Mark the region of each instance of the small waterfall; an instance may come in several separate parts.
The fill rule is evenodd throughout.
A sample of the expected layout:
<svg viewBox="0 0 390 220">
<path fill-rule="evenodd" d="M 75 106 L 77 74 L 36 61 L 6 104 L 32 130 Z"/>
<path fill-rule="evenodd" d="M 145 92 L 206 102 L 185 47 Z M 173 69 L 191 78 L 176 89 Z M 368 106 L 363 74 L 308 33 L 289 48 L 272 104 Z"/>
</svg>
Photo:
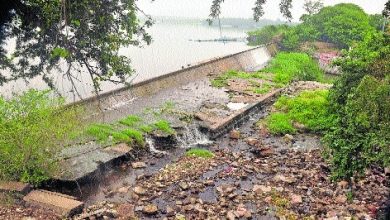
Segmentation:
<svg viewBox="0 0 390 220">
<path fill-rule="evenodd" d="M 161 151 L 155 148 L 155 144 L 153 139 L 149 137 L 148 136 L 145 140 L 147 144 L 148 145 L 150 150 L 152 154 L 160 155 L 164 155 L 168 153 L 164 151 Z"/>
<path fill-rule="evenodd" d="M 193 124 L 185 126 L 183 132 L 176 137 L 178 141 L 179 146 L 183 148 L 191 148 L 204 145 L 209 145 L 213 143 L 213 142 L 209 140 L 207 136 L 201 132 L 196 124 Z"/>
</svg>

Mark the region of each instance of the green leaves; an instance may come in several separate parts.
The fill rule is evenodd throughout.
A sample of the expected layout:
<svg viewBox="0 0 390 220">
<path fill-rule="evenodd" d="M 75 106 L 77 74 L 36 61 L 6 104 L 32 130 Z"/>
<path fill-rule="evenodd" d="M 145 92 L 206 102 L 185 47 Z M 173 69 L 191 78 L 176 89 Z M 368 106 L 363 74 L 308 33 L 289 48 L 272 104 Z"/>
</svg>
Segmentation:
<svg viewBox="0 0 390 220">
<path fill-rule="evenodd" d="M 53 49 L 52 52 L 51 56 L 52 58 L 56 58 L 60 57 L 65 59 L 69 57 L 70 54 L 68 50 L 64 48 L 61 48 L 57 47 Z"/>
<path fill-rule="evenodd" d="M 79 109 L 73 108 L 63 109 L 61 106 L 64 100 L 52 97 L 49 91 L 41 91 L 32 90 L 15 96 L 11 99 L 7 100 L 1 97 L 0 98 L 0 179 L 5 179 L 29 182 L 36 185 L 49 178 L 57 169 L 56 155 L 64 144 L 71 139 L 80 126 L 78 118 L 80 113 Z"/>
</svg>

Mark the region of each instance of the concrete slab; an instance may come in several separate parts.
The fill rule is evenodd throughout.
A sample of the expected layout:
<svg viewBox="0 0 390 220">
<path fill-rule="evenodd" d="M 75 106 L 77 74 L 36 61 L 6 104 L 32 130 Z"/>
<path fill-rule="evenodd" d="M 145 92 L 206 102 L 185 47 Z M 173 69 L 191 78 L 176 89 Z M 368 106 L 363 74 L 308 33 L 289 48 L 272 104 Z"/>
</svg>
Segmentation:
<svg viewBox="0 0 390 220">
<path fill-rule="evenodd" d="M 0 182 L 0 192 L 8 192 L 19 193 L 25 195 L 29 192 L 31 191 L 31 185 L 26 183 L 10 181 L 6 181 L 8 182 Z"/>
<path fill-rule="evenodd" d="M 101 168 L 108 165 L 112 162 L 120 158 L 124 157 L 130 152 L 132 148 L 126 144 L 120 144 L 109 147 L 97 147 L 97 144 L 89 144 L 81 148 L 78 146 L 71 147 L 65 151 L 70 154 L 63 155 L 64 159 L 61 163 L 61 171 L 54 178 L 58 180 L 65 181 L 73 181 L 82 182 L 86 178 L 92 177 L 93 175 L 98 173 Z"/>
<path fill-rule="evenodd" d="M 55 211 L 59 215 L 65 217 L 70 217 L 81 212 L 84 206 L 83 202 L 78 201 L 73 197 L 66 195 L 43 190 L 36 190 L 31 192 L 22 199 L 29 204 L 36 205 Z"/>
</svg>

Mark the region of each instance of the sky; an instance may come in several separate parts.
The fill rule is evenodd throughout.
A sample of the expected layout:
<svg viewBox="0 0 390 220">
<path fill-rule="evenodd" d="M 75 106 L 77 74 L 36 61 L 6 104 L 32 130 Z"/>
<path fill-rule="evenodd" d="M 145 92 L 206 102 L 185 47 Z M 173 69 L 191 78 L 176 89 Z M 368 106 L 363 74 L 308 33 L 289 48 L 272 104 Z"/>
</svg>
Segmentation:
<svg viewBox="0 0 390 220">
<path fill-rule="evenodd" d="M 212 0 L 156 0 L 152 3 L 151 0 L 137 0 L 139 7 L 152 16 L 172 16 L 177 17 L 200 18 L 208 18 L 210 7 Z M 252 18 L 252 9 L 254 5 L 254 0 L 226 0 L 222 7 L 222 13 L 221 17 L 250 18 Z M 341 3 L 353 3 L 359 5 L 369 14 L 381 13 L 387 0 L 322 0 L 326 6 Z M 268 0 L 264 8 L 265 12 L 264 18 L 276 20 L 277 18 L 283 19 L 283 18 L 279 11 L 279 0 Z M 295 21 L 299 20 L 299 18 L 304 12 L 302 8 L 304 0 L 293 0 L 293 6 L 292 13 Z"/>
</svg>

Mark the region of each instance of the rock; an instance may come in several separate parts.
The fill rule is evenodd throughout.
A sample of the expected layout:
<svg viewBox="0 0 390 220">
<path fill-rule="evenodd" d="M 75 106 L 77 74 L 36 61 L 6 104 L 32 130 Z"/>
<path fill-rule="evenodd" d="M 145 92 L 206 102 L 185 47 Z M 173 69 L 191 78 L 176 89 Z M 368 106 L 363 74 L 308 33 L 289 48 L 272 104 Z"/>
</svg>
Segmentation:
<svg viewBox="0 0 390 220">
<path fill-rule="evenodd" d="M 179 185 L 179 186 L 182 190 L 186 190 L 190 187 L 189 186 L 188 184 L 184 182 L 180 182 Z"/>
<path fill-rule="evenodd" d="M 295 194 L 291 194 L 291 203 L 294 204 L 299 204 L 303 202 L 302 199 L 303 198 L 299 195 Z"/>
<path fill-rule="evenodd" d="M 294 137 L 292 135 L 288 134 L 287 133 L 284 137 L 284 140 L 287 142 L 293 142 L 294 141 Z"/>
<path fill-rule="evenodd" d="M 240 204 L 237 209 L 235 213 L 237 216 L 238 217 L 240 218 L 244 217 L 250 219 L 252 215 L 251 212 L 247 210 L 243 204 Z"/>
<path fill-rule="evenodd" d="M 305 125 L 298 122 L 294 122 L 293 124 L 293 128 L 294 127 L 299 130 L 303 131 L 307 128 L 306 127 Z"/>
<path fill-rule="evenodd" d="M 343 204 L 347 202 L 347 197 L 344 195 L 338 195 L 340 196 L 336 197 L 335 201 L 338 203 Z"/>
<path fill-rule="evenodd" d="M 145 162 L 133 162 L 135 163 L 131 163 L 132 168 L 135 169 L 139 169 L 147 167 Z"/>
<path fill-rule="evenodd" d="M 236 218 L 236 217 L 233 211 L 229 211 L 227 214 L 227 219 L 230 220 L 235 220 Z"/>
<path fill-rule="evenodd" d="M 117 210 L 119 217 L 126 219 L 131 219 L 135 217 L 135 209 L 134 205 L 130 204 L 120 204 Z"/>
<path fill-rule="evenodd" d="M 237 139 L 235 140 L 240 139 L 241 135 L 241 133 L 237 130 L 233 130 L 231 131 L 230 131 L 229 135 L 230 139 Z"/>
<path fill-rule="evenodd" d="M 126 193 L 128 192 L 130 187 L 122 187 L 117 190 L 118 193 L 123 193 L 121 194 Z"/>
<path fill-rule="evenodd" d="M 169 217 L 171 217 L 175 215 L 175 210 L 169 206 L 167 206 L 166 209 L 166 215 Z"/>
<path fill-rule="evenodd" d="M 247 138 L 246 141 L 247 144 L 251 146 L 256 146 L 260 143 L 258 139 L 254 138 Z"/>
<path fill-rule="evenodd" d="M 386 167 L 384 170 L 385 174 L 386 175 L 390 175 L 390 167 Z"/>
<path fill-rule="evenodd" d="M 337 184 L 339 187 L 344 189 L 348 187 L 349 183 L 346 181 L 344 180 L 337 183 Z"/>
<path fill-rule="evenodd" d="M 133 192 L 139 195 L 145 195 L 146 194 L 146 190 L 143 188 L 139 186 L 135 186 L 137 187 L 134 187 L 133 191 L 135 191 Z"/>
<path fill-rule="evenodd" d="M 266 193 L 273 191 L 271 190 L 273 189 L 269 186 L 259 185 L 254 185 L 253 190 L 251 190 L 257 194 Z"/>
<path fill-rule="evenodd" d="M 336 220 L 340 219 L 336 216 L 328 218 L 324 218 L 324 220 Z"/>
<path fill-rule="evenodd" d="M 283 182 L 291 184 L 292 183 L 296 182 L 296 179 L 292 177 L 286 177 L 282 175 L 276 175 L 274 178 L 275 181 L 279 182 Z"/>
<path fill-rule="evenodd" d="M 149 215 L 153 215 L 157 213 L 158 212 L 158 208 L 157 206 L 153 204 L 148 204 L 150 205 L 145 206 L 142 211 L 144 211 L 142 212 Z"/>
</svg>

